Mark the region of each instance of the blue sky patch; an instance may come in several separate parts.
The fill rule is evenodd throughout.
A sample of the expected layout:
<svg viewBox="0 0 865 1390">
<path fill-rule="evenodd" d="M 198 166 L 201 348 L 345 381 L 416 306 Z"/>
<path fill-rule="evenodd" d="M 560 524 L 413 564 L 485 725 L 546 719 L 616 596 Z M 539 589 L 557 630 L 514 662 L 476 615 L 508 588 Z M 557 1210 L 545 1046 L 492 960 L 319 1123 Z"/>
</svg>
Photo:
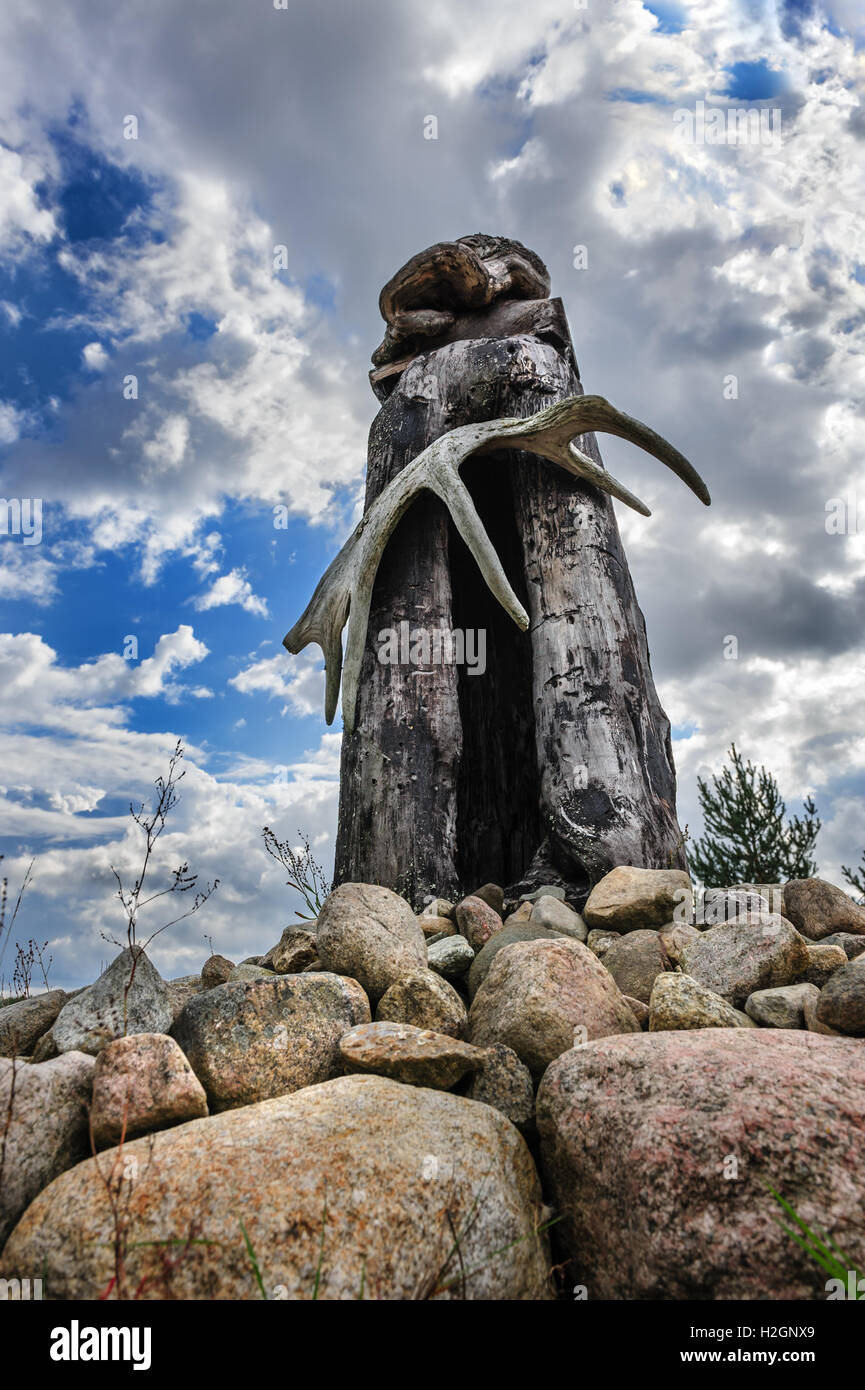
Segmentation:
<svg viewBox="0 0 865 1390">
<path fill-rule="evenodd" d="M 662 33 L 675 34 L 680 32 L 686 27 L 687 19 L 686 13 L 680 5 L 663 3 L 662 0 L 656 0 L 656 3 L 649 4 L 644 1 L 644 7 L 658 19 L 657 31 Z"/>
<path fill-rule="evenodd" d="M 69 242 L 74 243 L 96 239 L 109 240 L 121 236 L 131 215 L 147 207 L 151 200 L 151 191 L 146 181 L 133 171 L 119 167 L 66 131 L 55 131 L 51 139 L 62 165 L 62 183 L 57 196 L 64 231 Z"/>
<path fill-rule="evenodd" d="M 205 341 L 217 332 L 217 323 L 196 311 L 192 311 L 186 318 L 186 331 L 188 336 L 196 341 Z"/>
<path fill-rule="evenodd" d="M 737 62 L 725 70 L 729 75 L 728 86 L 724 89 L 727 96 L 734 100 L 759 101 L 775 98 L 787 89 L 787 83 L 783 74 L 769 67 L 764 59 L 757 62 Z"/>
</svg>

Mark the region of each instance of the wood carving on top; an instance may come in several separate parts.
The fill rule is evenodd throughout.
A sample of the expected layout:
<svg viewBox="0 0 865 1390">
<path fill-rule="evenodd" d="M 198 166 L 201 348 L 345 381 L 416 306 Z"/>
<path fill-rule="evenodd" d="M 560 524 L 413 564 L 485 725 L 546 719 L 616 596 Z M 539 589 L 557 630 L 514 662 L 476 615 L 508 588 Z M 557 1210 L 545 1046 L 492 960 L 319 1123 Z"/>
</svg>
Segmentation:
<svg viewBox="0 0 865 1390">
<path fill-rule="evenodd" d="M 708 506 L 709 492 L 693 466 L 671 443 L 599 396 L 582 393 L 562 301 L 549 298 L 549 276 L 538 256 L 513 240 L 477 235 L 434 246 L 410 259 L 380 293 L 386 337 L 373 355 L 372 387 L 384 404 L 371 430 L 365 514 L 318 585 L 304 613 L 283 641 L 292 654 L 315 641 L 326 655 L 326 722 L 333 721 L 341 682 L 344 735 L 337 878 L 384 882 L 414 897 L 469 890 L 478 876 L 514 885 L 560 881 L 577 901 L 613 863 L 682 863 L 668 724 L 654 692 L 645 637 L 609 498 L 649 515 L 649 510 L 602 466 L 593 434 L 603 431 L 627 439 L 663 462 Z M 466 605 L 467 595 L 492 625 L 496 658 L 481 698 L 460 671 L 432 671 L 422 684 L 406 669 L 377 667 L 372 639 L 386 618 L 442 626 Z M 487 608 L 461 557 L 470 554 L 484 585 L 511 622 L 511 638 Z M 509 782 L 502 766 L 515 752 L 521 755 L 520 773 Z M 575 509 L 588 505 L 588 524 L 574 525 Z M 495 806 L 509 791 L 517 804 Z"/>
</svg>

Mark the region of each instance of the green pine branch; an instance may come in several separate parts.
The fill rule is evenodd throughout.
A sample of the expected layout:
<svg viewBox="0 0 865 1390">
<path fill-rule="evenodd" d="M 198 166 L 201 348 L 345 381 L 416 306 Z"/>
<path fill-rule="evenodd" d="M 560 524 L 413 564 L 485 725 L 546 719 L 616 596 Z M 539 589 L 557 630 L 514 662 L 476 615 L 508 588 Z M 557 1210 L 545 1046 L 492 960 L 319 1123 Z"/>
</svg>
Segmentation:
<svg viewBox="0 0 865 1390">
<path fill-rule="evenodd" d="M 706 831 L 688 850 L 690 872 L 705 886 L 723 887 L 738 883 L 777 883 L 792 879 L 816 876 L 817 865 L 813 855 L 821 823 L 813 800 L 809 796 L 804 803 L 804 816 L 789 816 L 774 777 L 766 768 L 744 760 L 733 743 L 729 751 L 730 762 L 710 782 L 698 777 L 698 794 Z"/>
</svg>

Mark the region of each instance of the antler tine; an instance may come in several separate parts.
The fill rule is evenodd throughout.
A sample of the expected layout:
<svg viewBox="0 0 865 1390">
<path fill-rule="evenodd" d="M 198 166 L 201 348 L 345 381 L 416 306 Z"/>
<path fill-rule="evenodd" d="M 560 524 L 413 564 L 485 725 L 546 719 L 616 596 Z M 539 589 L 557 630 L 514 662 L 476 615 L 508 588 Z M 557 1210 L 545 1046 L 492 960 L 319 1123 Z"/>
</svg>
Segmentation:
<svg viewBox="0 0 865 1390">
<path fill-rule="evenodd" d="M 645 424 L 619 411 L 601 396 L 588 396 L 583 399 L 594 418 L 590 429 L 615 435 L 635 444 L 661 461 L 685 483 L 706 506 L 711 505 L 711 498 L 706 484 L 692 464 L 670 443 Z"/>
<path fill-rule="evenodd" d="M 402 516 L 421 491 L 430 490 L 444 501 L 459 531 L 474 556 L 491 591 L 518 625 L 525 630 L 530 620 L 509 583 L 494 548 L 458 471 L 465 458 L 501 428 L 501 420 L 459 428 L 433 442 L 382 491 L 322 578 L 305 612 L 282 642 L 295 655 L 310 642 L 317 642 L 324 652 L 326 671 L 326 723 L 333 722 L 340 680 L 343 684 L 343 713 L 346 732 L 353 732 L 357 692 L 375 576 L 388 541 Z M 347 619 L 349 627 L 344 660 L 340 635 Z"/>
<path fill-rule="evenodd" d="M 509 582 L 458 468 L 468 456 L 501 448 L 522 448 L 550 459 L 573 475 L 582 477 L 646 515 L 650 514 L 644 504 L 577 447 L 573 439 L 594 430 L 620 435 L 655 455 L 681 477 L 708 506 L 710 499 L 705 484 L 690 464 L 673 446 L 646 426 L 614 409 L 602 396 L 570 397 L 527 419 L 512 418 L 462 426 L 437 439 L 385 487 L 322 577 L 304 614 L 283 640 L 287 649 L 295 655 L 310 642 L 317 642 L 324 652 L 326 671 L 325 722 L 332 724 L 342 678 L 344 729 L 353 733 L 357 693 L 375 577 L 386 545 L 402 516 L 421 491 L 430 490 L 444 502 L 458 530 L 473 555 L 490 590 L 521 629 L 526 630 L 530 620 Z M 341 635 L 347 620 L 349 625 L 344 664 Z"/>
<path fill-rule="evenodd" d="M 291 654 L 296 655 L 311 642 L 317 643 L 323 651 L 326 671 L 325 716 L 328 726 L 334 720 L 339 693 L 342 663 L 342 631 L 348 618 L 351 601 L 352 568 L 351 559 L 357 535 L 351 537 L 321 578 L 303 615 L 283 639 L 283 644 Z"/>
<path fill-rule="evenodd" d="M 711 499 L 705 483 L 691 464 L 672 444 L 643 423 L 619 411 L 599 395 L 582 395 L 559 402 L 515 428 L 510 420 L 511 447 L 524 448 L 549 458 L 646 515 L 651 514 L 648 508 L 625 487 L 572 443 L 575 436 L 595 432 L 609 433 L 628 440 L 660 460 L 680 478 L 706 506 L 710 505 Z"/>
</svg>

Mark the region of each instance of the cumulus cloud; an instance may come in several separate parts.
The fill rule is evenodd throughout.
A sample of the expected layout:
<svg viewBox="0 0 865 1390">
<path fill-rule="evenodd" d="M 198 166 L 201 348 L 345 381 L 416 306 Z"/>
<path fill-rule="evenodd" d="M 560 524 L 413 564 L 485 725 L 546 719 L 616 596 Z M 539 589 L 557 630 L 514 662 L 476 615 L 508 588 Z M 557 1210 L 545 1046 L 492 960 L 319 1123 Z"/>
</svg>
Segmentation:
<svg viewBox="0 0 865 1390">
<path fill-rule="evenodd" d="M 264 617 L 269 617 L 269 611 L 266 601 L 255 595 L 244 570 L 235 567 L 230 573 L 220 576 L 208 590 L 195 598 L 194 605 L 200 612 L 226 605 L 237 604 L 246 611 Z"/>
<path fill-rule="evenodd" d="M 261 524 L 272 524 L 272 508 L 338 526 L 345 508 L 334 504 L 335 491 L 355 487 L 363 468 L 365 424 L 357 402 L 364 388 L 362 376 L 348 392 L 344 349 L 335 345 L 298 288 L 273 272 L 277 232 L 252 210 L 248 194 L 222 179 L 175 171 L 172 160 L 169 191 L 158 196 L 150 213 L 150 238 L 142 238 L 140 227 L 95 250 L 88 241 L 60 247 L 57 263 L 78 282 L 89 308 L 62 320 L 67 330 L 83 329 L 112 337 L 113 380 L 108 378 L 109 355 L 99 340 L 83 348 L 84 367 L 106 379 L 96 383 L 83 380 L 64 409 L 65 431 L 61 448 L 48 436 L 34 439 L 8 460 L 6 471 L 12 487 L 33 486 L 62 504 L 102 548 L 135 547 L 141 556 L 141 577 L 152 583 L 170 553 L 194 554 L 207 524 L 219 519 L 228 500 L 260 505 L 269 514 Z M 212 337 L 197 345 L 186 336 L 187 321 L 194 313 L 213 326 Z M 129 396 L 120 387 L 132 378 Z"/>
<path fill-rule="evenodd" d="M 82 356 L 85 366 L 90 370 L 96 372 L 104 371 L 109 361 L 109 355 L 100 342 L 91 342 L 85 346 L 82 352 Z"/>
<path fill-rule="evenodd" d="M 55 219 L 51 210 L 41 206 L 36 188 L 46 172 L 34 158 L 0 144 L 0 257 L 11 261 L 19 254 L 28 253 L 34 242 L 38 244 L 50 241 L 56 230 Z"/>
<path fill-rule="evenodd" d="M 50 805 L 28 804 L 11 788 L 0 789 L 0 807 L 5 823 L 25 849 L 4 859 L 3 869 L 13 886 L 19 883 L 36 847 L 33 889 L 26 895 L 19 919 L 21 933 L 49 926 L 54 958 L 53 982 L 70 987 L 94 977 L 116 949 L 111 943 L 123 937 L 124 923 L 116 901 L 112 864 L 130 881 L 141 868 L 141 836 L 126 810 L 129 799 L 149 805 L 154 777 L 166 770 L 175 734 L 147 735 L 107 730 L 91 738 L 26 740 L 21 747 L 21 764 L 33 757 L 57 759 L 57 788 Z M 151 881 L 162 886 L 179 863 L 188 862 L 201 888 L 219 878 L 219 888 L 199 914 L 156 939 L 149 953 L 166 978 L 199 971 L 209 951 L 205 932 L 216 950 L 236 960 L 266 950 L 303 905 L 261 845 L 261 827 L 270 823 L 283 838 L 292 838 L 299 827 L 310 836 L 323 863 L 332 862 L 332 828 L 336 811 L 339 736 L 329 735 L 301 760 L 279 767 L 260 765 L 237 768 L 237 776 L 217 776 L 205 768 L 202 750 L 189 748 L 180 801 L 159 844 Z M 141 920 L 142 936 L 163 924 L 156 904 Z M 113 813 L 98 814 L 106 802 L 117 808 Z M 4 775 L 14 780 L 18 762 Z M 100 787 L 87 782 L 96 774 Z"/>
<path fill-rule="evenodd" d="M 0 720 L 9 729 L 33 726 L 49 729 L 67 729 L 81 734 L 96 731 L 102 723 L 121 725 L 128 719 L 120 701 L 159 697 L 175 699 L 194 691 L 175 680 L 175 673 L 203 660 L 209 652 L 204 643 L 195 638 L 192 627 L 181 624 L 174 633 L 160 635 L 152 655 L 136 662 L 118 653 L 107 653 L 74 668 L 59 665 L 56 652 L 37 633 L 0 634 L 0 661 L 5 672 L 0 688 Z"/>
<path fill-rule="evenodd" d="M 282 712 L 303 716 L 321 714 L 324 701 L 325 675 L 321 654 L 316 647 L 305 648 L 299 656 L 293 658 L 283 649 L 273 656 L 259 659 L 230 679 L 229 684 L 243 694 L 263 694 L 270 698 L 282 701 Z"/>
<path fill-rule="evenodd" d="M 0 401 L 0 444 L 12 444 L 20 437 L 28 420 L 27 412 L 21 410 L 11 402 L 5 401 Z"/>
<path fill-rule="evenodd" d="M 128 813 L 129 803 L 148 804 L 155 776 L 164 773 L 178 733 L 136 731 L 128 701 L 179 692 L 174 672 L 204 659 L 208 652 L 187 627 L 160 638 L 152 657 L 134 666 L 111 653 L 75 668 L 62 668 L 51 648 L 34 633 L 1 639 L 0 656 L 7 678 L 0 689 L 0 765 L 3 769 L 0 810 L 5 832 L 17 846 L 2 867 L 14 887 L 35 855 L 34 882 L 20 914 L 21 932 L 50 926 L 56 984 L 69 985 L 94 977 L 124 928 L 114 896 L 113 864 L 129 880 L 141 869 L 141 836 Z M 156 964 L 168 977 L 198 970 L 208 952 L 202 933 L 212 936 L 215 948 L 237 959 L 266 948 L 301 905 L 261 846 L 261 828 L 268 823 L 290 838 L 300 826 L 311 837 L 323 862 L 332 858 L 332 830 L 336 805 L 340 735 L 329 734 L 300 758 L 278 765 L 259 759 L 240 758 L 222 771 L 207 766 L 213 755 L 188 742 L 180 801 L 160 842 L 153 870 L 156 881 L 167 882 L 172 868 L 187 860 L 203 885 L 219 878 L 221 887 L 200 915 L 156 940 L 152 952 Z M 145 934 L 162 924 L 153 911 L 141 925 Z"/>
</svg>

